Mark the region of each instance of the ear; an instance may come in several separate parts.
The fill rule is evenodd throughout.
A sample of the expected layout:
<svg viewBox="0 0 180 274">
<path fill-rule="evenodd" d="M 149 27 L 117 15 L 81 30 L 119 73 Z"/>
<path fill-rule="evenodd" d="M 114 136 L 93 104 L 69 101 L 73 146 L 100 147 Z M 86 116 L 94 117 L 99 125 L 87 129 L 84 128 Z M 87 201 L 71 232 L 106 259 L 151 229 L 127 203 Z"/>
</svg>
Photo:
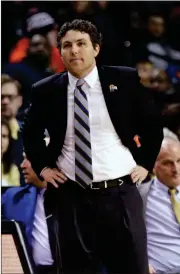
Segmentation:
<svg viewBox="0 0 180 274">
<path fill-rule="evenodd" d="M 97 44 L 96 43 L 94 50 L 94 57 L 97 57 L 100 51 L 100 46 Z"/>
</svg>

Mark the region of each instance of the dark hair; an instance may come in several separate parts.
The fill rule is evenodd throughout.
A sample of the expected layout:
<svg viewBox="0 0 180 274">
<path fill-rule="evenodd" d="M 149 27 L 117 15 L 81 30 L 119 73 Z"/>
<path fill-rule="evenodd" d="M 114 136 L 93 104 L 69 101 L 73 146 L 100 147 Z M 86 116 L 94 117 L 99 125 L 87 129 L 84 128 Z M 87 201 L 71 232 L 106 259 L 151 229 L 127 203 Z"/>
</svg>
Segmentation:
<svg viewBox="0 0 180 274">
<path fill-rule="evenodd" d="M 68 31 L 73 30 L 89 34 L 90 38 L 91 41 L 94 48 L 97 44 L 100 46 L 101 46 L 102 38 L 102 34 L 98 32 L 98 31 L 95 25 L 89 21 L 86 20 L 76 19 L 71 22 L 67 22 L 62 25 L 58 34 L 58 46 L 60 50 L 61 48 L 61 41 Z"/>
<path fill-rule="evenodd" d="M 8 131 L 9 145 L 6 152 L 4 154 L 2 160 L 4 167 L 4 172 L 5 174 L 9 173 L 10 170 L 13 163 L 13 152 L 12 154 L 13 146 L 13 140 L 11 136 L 11 132 L 9 124 L 7 120 L 3 119 L 1 122 L 1 129 L 3 125 L 4 126 L 8 129 Z"/>
</svg>

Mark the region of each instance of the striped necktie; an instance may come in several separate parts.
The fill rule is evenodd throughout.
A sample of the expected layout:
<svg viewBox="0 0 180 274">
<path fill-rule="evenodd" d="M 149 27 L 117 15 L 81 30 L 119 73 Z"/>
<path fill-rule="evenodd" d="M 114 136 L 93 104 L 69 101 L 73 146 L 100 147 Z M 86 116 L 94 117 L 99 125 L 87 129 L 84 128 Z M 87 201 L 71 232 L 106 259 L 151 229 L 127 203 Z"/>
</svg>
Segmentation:
<svg viewBox="0 0 180 274">
<path fill-rule="evenodd" d="M 176 197 L 176 193 L 178 193 L 178 190 L 175 188 L 169 188 L 168 192 L 169 192 L 171 202 L 174 213 L 176 217 L 177 222 L 180 224 L 180 203 L 177 199 Z"/>
<path fill-rule="evenodd" d="M 92 156 L 91 147 L 90 126 L 89 119 L 88 102 L 86 94 L 83 90 L 83 85 L 86 81 L 83 79 L 79 79 L 81 80 L 78 80 L 76 85 L 74 99 L 74 121 L 75 143 L 75 178 L 76 182 L 80 184 L 83 188 L 85 188 L 91 183 L 93 179 L 92 170 Z"/>
</svg>

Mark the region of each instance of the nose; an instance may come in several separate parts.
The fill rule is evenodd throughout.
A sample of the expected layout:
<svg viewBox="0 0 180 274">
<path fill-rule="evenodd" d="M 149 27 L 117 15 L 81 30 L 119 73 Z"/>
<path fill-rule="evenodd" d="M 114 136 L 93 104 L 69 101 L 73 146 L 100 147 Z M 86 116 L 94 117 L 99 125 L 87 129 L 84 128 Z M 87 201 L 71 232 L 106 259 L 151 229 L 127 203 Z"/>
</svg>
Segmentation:
<svg viewBox="0 0 180 274">
<path fill-rule="evenodd" d="M 176 173 L 180 173 L 180 165 L 178 163 L 174 163 L 173 168 L 173 172 Z"/>
<path fill-rule="evenodd" d="M 39 46 L 38 44 L 37 51 L 41 52 L 44 51 L 44 45 L 40 44 Z"/>
<path fill-rule="evenodd" d="M 25 158 L 21 164 L 21 168 L 23 168 L 24 169 L 29 167 L 30 166 L 29 161 Z"/>
<path fill-rule="evenodd" d="M 77 54 L 78 53 L 78 49 L 77 45 L 73 44 L 75 45 L 72 45 L 71 50 L 72 54 Z"/>
<path fill-rule="evenodd" d="M 1 101 L 3 105 L 5 105 L 9 104 L 10 101 L 8 97 L 6 97 L 2 98 L 2 101 Z"/>
<path fill-rule="evenodd" d="M 20 166 L 22 169 L 25 168 L 25 161 L 27 160 L 24 159 Z"/>
</svg>

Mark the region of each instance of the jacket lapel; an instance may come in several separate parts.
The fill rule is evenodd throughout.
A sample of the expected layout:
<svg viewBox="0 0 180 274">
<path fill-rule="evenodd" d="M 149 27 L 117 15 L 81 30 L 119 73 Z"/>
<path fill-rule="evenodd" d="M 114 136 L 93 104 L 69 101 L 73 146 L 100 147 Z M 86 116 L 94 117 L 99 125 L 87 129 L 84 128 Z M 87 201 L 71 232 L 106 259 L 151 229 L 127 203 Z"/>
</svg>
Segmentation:
<svg viewBox="0 0 180 274">
<path fill-rule="evenodd" d="M 125 92 L 121 90 L 119 90 L 119 83 L 121 83 L 121 89 L 123 89 L 123 81 L 118 72 L 118 76 L 115 75 L 110 73 L 106 67 L 100 67 L 102 68 L 98 68 L 99 77 L 105 101 L 107 108 L 109 114 L 114 127 L 116 130 L 116 132 L 120 133 L 123 121 L 124 120 L 120 118 L 125 116 L 124 115 L 126 109 L 125 107 L 126 103 L 124 98 L 125 96 Z M 111 91 L 110 88 L 111 84 L 117 87 L 117 90 Z"/>
</svg>

